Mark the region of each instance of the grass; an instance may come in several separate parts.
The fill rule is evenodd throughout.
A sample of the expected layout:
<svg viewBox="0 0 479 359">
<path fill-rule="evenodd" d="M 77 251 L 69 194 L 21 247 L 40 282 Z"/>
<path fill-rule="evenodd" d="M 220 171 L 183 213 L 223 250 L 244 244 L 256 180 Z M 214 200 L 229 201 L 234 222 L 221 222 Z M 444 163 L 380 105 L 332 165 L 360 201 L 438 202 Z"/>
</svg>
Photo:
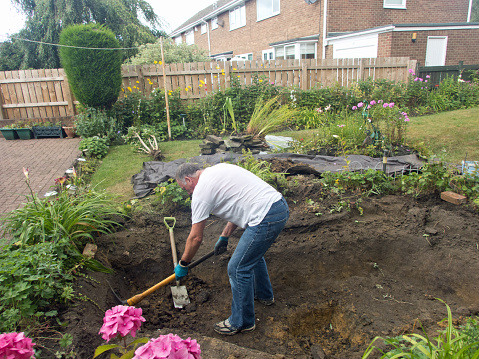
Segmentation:
<svg viewBox="0 0 479 359">
<path fill-rule="evenodd" d="M 479 128 L 478 124 L 479 112 L 479 108 L 471 108 L 469 109 L 438 113 L 438 114 L 412 118 L 408 129 L 407 136 L 408 142 L 412 144 L 416 143 L 423 142 L 431 149 L 437 158 L 449 162 L 460 164 L 467 154 L 467 160 L 479 160 Z"/>
<path fill-rule="evenodd" d="M 134 147 L 127 145 L 111 146 L 107 156 L 103 159 L 101 164 L 92 177 L 91 183 L 98 190 L 106 190 L 119 196 L 118 201 L 125 201 L 135 196 L 132 185 L 130 181 L 132 176 L 140 172 L 144 162 L 151 161 L 151 158 L 147 155 L 135 152 Z M 203 141 L 199 140 L 191 141 L 178 141 L 162 142 L 159 144 L 160 148 L 165 155 L 164 161 L 171 161 L 175 159 L 192 157 L 199 155 L 199 144 Z"/>
<path fill-rule="evenodd" d="M 460 164 L 467 154 L 467 160 L 479 160 L 479 126 L 477 125 L 479 116 L 479 108 L 467 109 L 447 112 L 431 115 L 411 118 L 406 137 L 408 144 L 413 147 L 417 145 L 422 147 L 421 142 L 425 143 L 428 148 L 439 158 L 443 161 Z M 108 154 L 103 160 L 101 166 L 92 177 L 92 184 L 97 186 L 97 189 L 103 189 L 119 195 L 119 200 L 124 201 L 133 197 L 134 193 L 130 182 L 131 176 L 141 171 L 143 162 L 151 160 L 148 156 L 136 153 L 131 146 L 112 146 Z M 202 140 L 190 140 L 186 141 L 175 141 L 161 142 L 160 146 L 166 162 L 181 158 L 189 158 L 199 155 L 199 145 Z M 281 136 L 287 136 L 296 139 L 302 138 L 306 140 L 312 137 L 319 130 L 303 130 L 299 131 L 282 131 L 274 134 Z"/>
</svg>

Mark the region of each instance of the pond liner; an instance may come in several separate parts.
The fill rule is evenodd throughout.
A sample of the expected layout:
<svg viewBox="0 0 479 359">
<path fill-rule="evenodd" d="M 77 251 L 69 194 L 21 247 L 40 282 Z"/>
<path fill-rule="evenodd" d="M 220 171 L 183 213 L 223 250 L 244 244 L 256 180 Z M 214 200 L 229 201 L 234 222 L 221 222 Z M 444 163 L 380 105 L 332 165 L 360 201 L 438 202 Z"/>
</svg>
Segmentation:
<svg viewBox="0 0 479 359">
<path fill-rule="evenodd" d="M 348 169 L 351 171 L 365 171 L 369 169 L 383 171 L 383 158 L 374 158 L 362 155 L 349 155 L 345 157 L 340 157 L 313 155 L 307 155 L 291 153 L 275 153 L 273 154 L 262 154 L 254 155 L 255 159 L 262 160 L 280 159 L 292 161 L 296 165 L 291 168 L 291 174 L 298 175 L 308 175 L 313 174 L 319 177 L 325 172 L 333 172 L 344 171 Z M 142 171 L 132 176 L 131 181 L 136 198 L 143 198 L 153 193 L 156 186 L 160 183 L 165 182 L 172 178 L 174 179 L 178 167 L 185 162 L 197 163 L 201 165 L 212 165 L 224 162 L 235 163 L 243 157 L 243 154 L 225 153 L 218 153 L 211 155 L 198 156 L 187 159 L 179 159 L 168 162 L 156 161 L 144 162 Z M 404 174 L 419 171 L 424 163 L 415 153 L 410 155 L 387 157 L 386 174 L 390 176 Z"/>
</svg>

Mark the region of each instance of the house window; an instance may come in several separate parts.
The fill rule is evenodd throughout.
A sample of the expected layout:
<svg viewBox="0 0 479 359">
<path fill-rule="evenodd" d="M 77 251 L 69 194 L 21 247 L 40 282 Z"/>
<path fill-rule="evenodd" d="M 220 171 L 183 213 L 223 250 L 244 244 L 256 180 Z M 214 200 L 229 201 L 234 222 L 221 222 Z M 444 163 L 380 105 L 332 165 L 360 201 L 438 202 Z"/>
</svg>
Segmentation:
<svg viewBox="0 0 479 359">
<path fill-rule="evenodd" d="M 191 30 L 185 33 L 186 43 L 188 45 L 193 45 L 194 43 L 194 32 L 195 31 Z"/>
<path fill-rule="evenodd" d="M 230 26 L 230 30 L 233 30 L 246 25 L 245 5 L 244 4 L 236 7 L 232 10 L 230 10 L 229 14 Z"/>
<path fill-rule="evenodd" d="M 406 0 L 384 0 L 383 7 L 383 8 L 400 9 L 406 9 Z"/>
<path fill-rule="evenodd" d="M 207 31 L 207 25 L 206 23 L 202 23 L 201 26 L 201 34 L 205 34 Z"/>
<path fill-rule="evenodd" d="M 211 19 L 211 30 L 214 30 L 218 28 L 218 19 L 217 17 L 213 17 L 215 18 Z"/>
<path fill-rule="evenodd" d="M 275 52 L 274 57 L 277 59 L 284 59 L 284 47 L 282 46 L 283 47 L 279 47 L 275 48 Z"/>
<path fill-rule="evenodd" d="M 182 43 L 182 38 L 180 34 L 179 36 L 175 37 L 175 43 L 178 45 Z"/>
<path fill-rule="evenodd" d="M 257 0 L 257 21 L 259 21 L 279 14 L 280 12 L 280 0 Z"/>
<path fill-rule="evenodd" d="M 300 51 L 301 59 L 312 59 L 316 58 L 316 44 L 314 43 L 301 43 L 300 46 Z"/>
<path fill-rule="evenodd" d="M 291 45 L 293 46 L 286 46 L 285 49 L 285 59 L 295 59 L 295 45 Z"/>
<path fill-rule="evenodd" d="M 263 61 L 274 60 L 274 49 L 270 49 L 266 50 L 263 50 L 262 53 Z"/>
</svg>

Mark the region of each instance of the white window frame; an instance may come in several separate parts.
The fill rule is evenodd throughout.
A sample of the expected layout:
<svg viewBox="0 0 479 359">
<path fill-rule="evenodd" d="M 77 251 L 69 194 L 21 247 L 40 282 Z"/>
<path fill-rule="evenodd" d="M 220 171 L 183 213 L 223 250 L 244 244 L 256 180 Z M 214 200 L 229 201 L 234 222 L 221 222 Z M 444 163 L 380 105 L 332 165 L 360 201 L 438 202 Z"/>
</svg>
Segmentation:
<svg viewBox="0 0 479 359">
<path fill-rule="evenodd" d="M 275 46 L 274 49 L 274 57 L 275 59 L 279 58 L 276 55 L 278 49 L 282 49 L 282 53 L 283 53 L 282 59 L 288 59 L 286 58 L 287 48 L 290 49 L 292 48 L 290 47 L 294 47 L 294 59 L 301 59 L 301 44 L 312 43 L 314 44 L 314 58 L 316 59 L 318 55 L 317 52 L 317 41 L 300 41 L 298 42 L 285 44 L 281 46 Z M 288 51 L 291 53 L 291 50 Z"/>
<path fill-rule="evenodd" d="M 272 49 L 262 50 L 262 60 L 265 61 L 274 60 L 275 58 L 275 52 L 273 48 Z M 265 60 L 265 56 L 266 54 L 266 58 Z"/>
<path fill-rule="evenodd" d="M 207 31 L 207 23 L 201 23 L 201 34 L 205 34 Z"/>
<path fill-rule="evenodd" d="M 257 21 L 260 21 L 277 15 L 280 14 L 280 0 L 258 0 L 256 1 L 257 7 Z M 267 11 L 268 13 L 261 16 L 260 13 L 260 6 L 264 6 L 269 7 Z M 277 9 L 274 8 L 276 7 Z"/>
<path fill-rule="evenodd" d="M 394 9 L 406 9 L 406 0 L 401 0 L 401 4 L 395 4 L 391 3 L 391 0 L 383 0 L 383 8 Z"/>
<path fill-rule="evenodd" d="M 215 17 L 211 19 L 211 30 L 214 30 L 218 28 L 218 17 Z"/>
<path fill-rule="evenodd" d="M 190 30 L 185 32 L 185 41 L 187 45 L 193 45 L 194 43 L 194 33 L 193 29 Z"/>
<path fill-rule="evenodd" d="M 180 35 L 176 37 L 175 38 L 175 44 L 178 45 L 182 43 L 182 36 Z"/>
<path fill-rule="evenodd" d="M 230 31 L 237 29 L 246 25 L 246 19 L 245 4 L 242 4 L 229 11 Z"/>
</svg>

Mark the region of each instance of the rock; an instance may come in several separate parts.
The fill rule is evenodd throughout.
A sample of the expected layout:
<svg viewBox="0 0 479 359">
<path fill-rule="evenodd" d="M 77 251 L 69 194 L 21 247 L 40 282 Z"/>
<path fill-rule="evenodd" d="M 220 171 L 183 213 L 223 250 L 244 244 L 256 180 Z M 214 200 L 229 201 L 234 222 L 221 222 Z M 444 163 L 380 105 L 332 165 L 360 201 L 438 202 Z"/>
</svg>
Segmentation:
<svg viewBox="0 0 479 359">
<path fill-rule="evenodd" d="M 212 135 L 207 135 L 205 139 L 207 141 L 209 141 L 213 143 L 218 146 L 224 143 L 224 140 L 220 137 Z"/>
<path fill-rule="evenodd" d="M 326 353 L 325 355 L 324 351 L 320 345 L 319 345 L 316 344 L 311 346 L 311 355 L 313 359 L 325 359 L 326 357 Z"/>
</svg>

